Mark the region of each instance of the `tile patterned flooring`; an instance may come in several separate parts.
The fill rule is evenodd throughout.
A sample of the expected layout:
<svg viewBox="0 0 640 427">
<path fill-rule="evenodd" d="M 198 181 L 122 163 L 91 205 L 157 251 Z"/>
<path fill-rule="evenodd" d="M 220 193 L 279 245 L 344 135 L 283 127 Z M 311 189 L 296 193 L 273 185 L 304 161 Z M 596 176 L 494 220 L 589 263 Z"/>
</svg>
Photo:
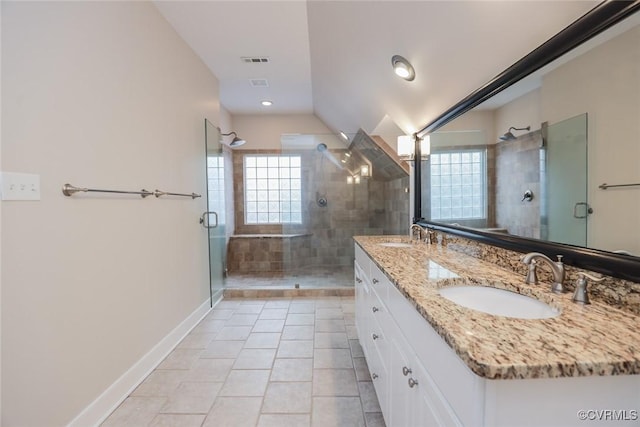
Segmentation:
<svg viewBox="0 0 640 427">
<path fill-rule="evenodd" d="M 206 427 L 376 427 L 385 426 L 362 350 L 357 338 L 354 319 L 354 301 L 352 297 L 310 297 L 247 299 L 226 299 L 220 302 L 176 348 L 109 417 L 101 426 Z"/>
</svg>

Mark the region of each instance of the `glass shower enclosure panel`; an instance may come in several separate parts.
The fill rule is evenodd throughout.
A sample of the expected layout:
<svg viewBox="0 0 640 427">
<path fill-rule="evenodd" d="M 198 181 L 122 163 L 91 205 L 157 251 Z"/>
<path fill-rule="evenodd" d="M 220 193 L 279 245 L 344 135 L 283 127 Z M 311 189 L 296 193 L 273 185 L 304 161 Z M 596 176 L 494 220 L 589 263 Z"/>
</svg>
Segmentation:
<svg viewBox="0 0 640 427">
<path fill-rule="evenodd" d="M 541 171 L 541 177 L 544 181 L 543 189 L 546 193 L 541 208 L 542 225 L 541 229 L 543 238 L 550 241 L 580 246 L 587 246 L 587 225 L 588 217 L 592 212 L 587 199 L 587 113 L 550 125 L 546 128 L 545 147 L 541 154 L 543 158 L 541 165 L 545 170 Z"/>
<path fill-rule="evenodd" d="M 284 187 L 280 189 L 282 196 L 280 200 L 282 227 L 282 268 L 285 275 L 290 276 L 295 287 L 336 287 L 353 286 L 353 262 L 354 244 L 352 236 L 366 233 L 364 224 L 368 224 L 367 178 L 361 176 L 351 165 L 348 143 L 338 135 L 328 134 L 294 134 L 281 136 L 281 158 L 286 164 L 280 167 L 280 177 L 285 177 Z"/>
<path fill-rule="evenodd" d="M 207 177 L 207 212 L 204 213 L 201 221 L 207 230 L 208 236 L 210 287 L 211 305 L 222 297 L 226 258 L 225 202 L 224 159 L 219 128 L 205 118 L 206 173 Z"/>
</svg>

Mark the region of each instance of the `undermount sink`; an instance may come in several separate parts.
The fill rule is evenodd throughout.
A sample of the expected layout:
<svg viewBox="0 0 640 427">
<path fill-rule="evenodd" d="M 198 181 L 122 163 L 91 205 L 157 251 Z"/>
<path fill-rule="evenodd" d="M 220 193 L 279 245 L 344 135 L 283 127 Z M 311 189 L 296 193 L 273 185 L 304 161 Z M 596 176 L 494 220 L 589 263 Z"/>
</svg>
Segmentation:
<svg viewBox="0 0 640 427">
<path fill-rule="evenodd" d="M 503 289 L 481 286 L 453 286 L 443 288 L 439 290 L 440 295 L 449 300 L 459 305 L 475 310 L 494 315 L 508 317 L 526 319 L 544 319 L 556 317 L 560 314 L 559 310 L 547 304 L 536 299 Z"/>
<path fill-rule="evenodd" d="M 412 247 L 412 245 L 408 243 L 394 242 L 387 242 L 383 243 L 379 243 L 378 245 L 385 247 L 402 248 L 407 248 Z"/>
</svg>

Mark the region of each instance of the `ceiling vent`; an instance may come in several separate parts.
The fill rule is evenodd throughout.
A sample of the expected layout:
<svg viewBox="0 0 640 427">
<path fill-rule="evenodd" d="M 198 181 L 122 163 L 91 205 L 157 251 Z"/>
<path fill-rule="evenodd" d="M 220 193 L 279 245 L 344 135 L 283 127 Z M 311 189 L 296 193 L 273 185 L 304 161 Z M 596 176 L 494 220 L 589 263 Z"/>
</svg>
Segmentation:
<svg viewBox="0 0 640 427">
<path fill-rule="evenodd" d="M 269 85 L 267 79 L 250 79 L 250 83 L 252 87 L 269 87 Z"/>
<path fill-rule="evenodd" d="M 241 60 L 246 63 L 268 63 L 270 62 L 268 57 L 241 57 Z"/>
</svg>

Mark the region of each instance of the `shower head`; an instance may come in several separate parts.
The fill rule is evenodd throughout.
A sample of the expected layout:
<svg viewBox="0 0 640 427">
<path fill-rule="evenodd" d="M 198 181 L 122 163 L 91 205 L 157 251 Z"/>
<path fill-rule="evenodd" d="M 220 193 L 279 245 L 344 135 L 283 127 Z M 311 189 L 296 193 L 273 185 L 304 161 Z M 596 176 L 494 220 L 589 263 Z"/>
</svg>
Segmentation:
<svg viewBox="0 0 640 427">
<path fill-rule="evenodd" d="M 325 157 L 329 160 L 337 167 L 340 169 L 343 169 L 343 165 L 340 162 L 328 149 L 327 145 L 323 143 L 321 143 L 316 146 L 317 151 L 321 153 Z"/>
<path fill-rule="evenodd" d="M 221 133 L 222 136 L 229 136 L 233 135 L 234 136 L 232 140 L 229 144 L 230 147 L 237 147 L 242 145 L 246 143 L 246 141 L 245 140 L 238 137 L 236 131 L 231 131 L 233 132 L 225 133 Z"/>
<path fill-rule="evenodd" d="M 517 139 L 517 137 L 510 131 L 515 130 L 524 130 L 528 131 L 530 130 L 530 126 L 529 126 L 522 128 L 510 127 L 508 131 L 503 135 L 499 137 L 500 142 L 501 141 L 508 141 Z"/>
</svg>

